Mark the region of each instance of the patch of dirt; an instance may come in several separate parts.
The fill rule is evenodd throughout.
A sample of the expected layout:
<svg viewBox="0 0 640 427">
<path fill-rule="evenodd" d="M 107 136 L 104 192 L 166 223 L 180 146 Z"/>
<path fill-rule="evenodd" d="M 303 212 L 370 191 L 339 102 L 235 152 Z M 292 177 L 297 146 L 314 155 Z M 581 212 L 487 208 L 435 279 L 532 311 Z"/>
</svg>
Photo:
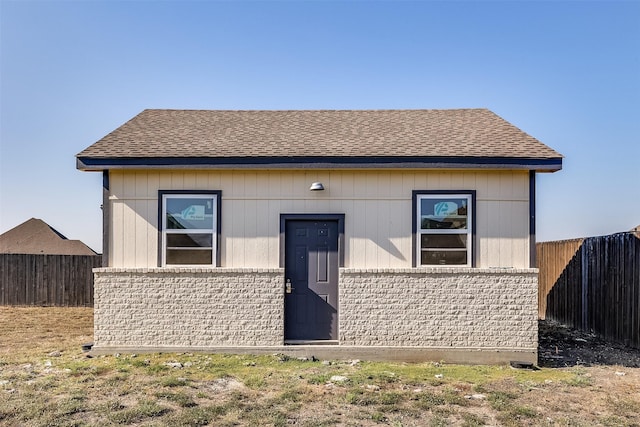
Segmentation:
<svg viewBox="0 0 640 427">
<path fill-rule="evenodd" d="M 538 354 L 540 367 L 557 368 L 577 366 L 617 365 L 627 367 L 640 368 L 640 349 L 636 349 L 619 344 L 607 341 L 593 334 L 569 328 L 557 322 L 547 320 L 539 321 L 539 345 Z"/>
</svg>

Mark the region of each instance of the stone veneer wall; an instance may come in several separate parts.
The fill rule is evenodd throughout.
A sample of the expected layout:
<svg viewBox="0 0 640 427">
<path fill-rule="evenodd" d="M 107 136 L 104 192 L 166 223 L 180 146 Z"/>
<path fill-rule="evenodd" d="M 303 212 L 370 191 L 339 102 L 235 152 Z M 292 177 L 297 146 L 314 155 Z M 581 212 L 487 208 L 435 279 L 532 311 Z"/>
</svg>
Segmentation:
<svg viewBox="0 0 640 427">
<path fill-rule="evenodd" d="M 284 314 L 283 269 L 165 268 L 150 269 L 100 268 L 94 270 L 94 346 L 99 347 L 199 347 L 222 346 L 272 346 L 283 345 L 284 325 Z"/>
<path fill-rule="evenodd" d="M 340 270 L 340 317 L 339 332 L 341 345 L 365 346 L 409 346 L 447 348 L 509 349 L 533 351 L 537 353 L 538 340 L 537 313 L 537 269 L 480 269 L 458 268 L 406 269 L 344 269 Z"/>
<path fill-rule="evenodd" d="M 411 269 L 342 269 L 340 273 L 339 296 L 339 348 L 379 346 L 498 351 L 515 350 L 537 355 L 537 269 L 510 270 L 455 268 Z M 284 269 L 170 268 L 139 269 L 115 268 L 95 268 L 94 313 L 94 342 L 96 348 L 211 348 L 215 347 L 280 346 L 284 344 Z"/>
</svg>

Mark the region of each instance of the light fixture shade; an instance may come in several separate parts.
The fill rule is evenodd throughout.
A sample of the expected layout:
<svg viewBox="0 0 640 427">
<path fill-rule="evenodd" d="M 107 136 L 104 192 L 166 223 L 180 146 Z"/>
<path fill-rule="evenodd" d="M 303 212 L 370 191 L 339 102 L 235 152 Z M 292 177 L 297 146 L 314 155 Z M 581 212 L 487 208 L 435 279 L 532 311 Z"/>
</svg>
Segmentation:
<svg viewBox="0 0 640 427">
<path fill-rule="evenodd" d="M 324 187 L 322 183 L 320 182 L 313 182 L 309 189 L 311 191 L 323 191 L 324 189 Z"/>
</svg>

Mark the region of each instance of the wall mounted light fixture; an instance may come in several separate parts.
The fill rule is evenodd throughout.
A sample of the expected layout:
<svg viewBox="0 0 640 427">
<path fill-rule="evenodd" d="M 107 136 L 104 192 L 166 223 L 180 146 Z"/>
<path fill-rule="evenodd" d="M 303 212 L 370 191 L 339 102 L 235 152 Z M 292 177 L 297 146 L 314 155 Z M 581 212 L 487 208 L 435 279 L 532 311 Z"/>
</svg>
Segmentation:
<svg viewBox="0 0 640 427">
<path fill-rule="evenodd" d="M 320 182 L 315 182 L 313 183 L 312 183 L 309 189 L 311 191 L 323 191 L 324 189 L 324 187 L 322 183 Z"/>
</svg>

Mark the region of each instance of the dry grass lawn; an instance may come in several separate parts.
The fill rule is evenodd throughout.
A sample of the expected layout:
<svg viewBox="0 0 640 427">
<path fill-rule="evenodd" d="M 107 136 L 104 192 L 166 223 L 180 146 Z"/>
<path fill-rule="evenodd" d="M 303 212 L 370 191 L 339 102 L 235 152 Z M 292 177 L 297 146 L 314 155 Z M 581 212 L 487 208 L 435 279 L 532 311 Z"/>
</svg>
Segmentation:
<svg viewBox="0 0 640 427">
<path fill-rule="evenodd" d="M 415 364 L 292 360 L 281 355 L 247 356 L 193 354 L 149 354 L 104 356 L 89 358 L 81 350 L 81 344 L 92 341 L 92 310 L 85 308 L 20 308 L 0 307 L 0 426 L 105 426 L 116 425 L 155 426 L 236 426 L 240 425 L 359 426 L 385 425 L 398 426 L 518 426 L 522 425 L 567 426 L 640 426 L 640 369 L 617 366 L 578 367 L 532 371 L 515 370 L 504 366 L 462 366 L 433 363 Z"/>
</svg>

